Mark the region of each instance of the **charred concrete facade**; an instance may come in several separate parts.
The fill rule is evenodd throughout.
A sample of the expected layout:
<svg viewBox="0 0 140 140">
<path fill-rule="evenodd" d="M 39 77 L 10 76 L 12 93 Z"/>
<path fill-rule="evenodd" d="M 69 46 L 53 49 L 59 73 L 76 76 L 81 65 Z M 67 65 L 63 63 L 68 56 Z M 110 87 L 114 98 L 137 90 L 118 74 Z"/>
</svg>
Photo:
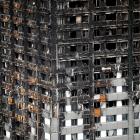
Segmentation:
<svg viewBox="0 0 140 140">
<path fill-rule="evenodd" d="M 1 76 L 0 80 L 1 88 L 1 106 L 0 110 L 1 116 L 0 134 L 2 139 L 7 140 L 113 140 L 140 140 L 140 102 L 139 98 L 140 82 L 139 76 L 140 50 L 140 0 L 59 0 L 0 0 L 1 21 L 0 30 L 1 39 L 0 46 L 0 68 Z"/>
<path fill-rule="evenodd" d="M 50 23 L 50 1 L 46 1 L 14 0 L 4 0 L 0 1 L 1 17 L 1 84 L 1 92 L 2 102 L 1 106 L 3 117 L 2 122 L 3 130 L 3 139 L 7 140 L 8 139 L 16 140 L 23 139 L 29 139 L 33 140 L 38 139 L 45 139 L 45 137 L 49 138 L 50 136 L 49 129 L 50 125 L 51 111 L 51 94 L 50 90 L 53 84 L 50 81 L 50 62 L 51 56 L 49 52 L 48 41 L 49 43 L 49 36 L 48 27 Z"/>
</svg>

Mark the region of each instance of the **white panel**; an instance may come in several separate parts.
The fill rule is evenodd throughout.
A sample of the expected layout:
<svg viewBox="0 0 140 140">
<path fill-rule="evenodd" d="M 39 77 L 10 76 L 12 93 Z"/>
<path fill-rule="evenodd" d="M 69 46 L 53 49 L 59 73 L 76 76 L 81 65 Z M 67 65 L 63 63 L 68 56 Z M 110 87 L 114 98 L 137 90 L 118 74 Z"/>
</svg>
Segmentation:
<svg viewBox="0 0 140 140">
<path fill-rule="evenodd" d="M 77 16 L 76 19 L 76 23 L 81 23 L 81 16 Z"/>
<path fill-rule="evenodd" d="M 50 140 L 50 134 L 49 133 L 45 133 L 45 140 Z"/>
<path fill-rule="evenodd" d="M 8 131 L 6 131 L 6 137 L 9 138 L 10 138 L 10 132 Z"/>
<path fill-rule="evenodd" d="M 106 108 L 106 102 L 101 102 L 103 103 L 100 103 L 101 108 Z"/>
<path fill-rule="evenodd" d="M 83 119 L 81 118 L 79 119 L 78 120 L 78 125 L 83 125 Z"/>
<path fill-rule="evenodd" d="M 122 115 L 117 115 L 117 121 L 122 121 Z"/>
<path fill-rule="evenodd" d="M 20 54 L 18 57 L 19 60 L 22 60 L 22 56 Z"/>
<path fill-rule="evenodd" d="M 117 101 L 117 107 L 122 107 L 122 101 Z"/>
<path fill-rule="evenodd" d="M 33 127 L 31 127 L 31 131 L 32 135 L 33 135 L 37 134 L 35 132 L 35 128 Z"/>
<path fill-rule="evenodd" d="M 71 126 L 71 120 L 66 120 L 66 126 Z"/>
<path fill-rule="evenodd" d="M 71 140 L 71 135 L 69 134 L 70 135 L 66 135 L 66 140 Z"/>
<path fill-rule="evenodd" d="M 101 131 L 101 137 L 106 137 L 106 131 Z"/>
<path fill-rule="evenodd" d="M 140 83 L 139 85 L 139 91 L 140 89 Z"/>
<path fill-rule="evenodd" d="M 101 123 L 106 123 L 106 116 L 101 116 Z"/>
<path fill-rule="evenodd" d="M 49 104 L 45 104 L 45 109 L 49 111 L 50 111 L 50 105 Z"/>
<path fill-rule="evenodd" d="M 78 140 L 83 140 L 83 133 L 78 133 Z"/>
<path fill-rule="evenodd" d="M 66 97 L 70 97 L 70 91 L 66 91 L 66 93 L 65 91 Z"/>
<path fill-rule="evenodd" d="M 98 94 L 99 95 L 95 95 L 94 98 L 96 100 L 100 99 L 100 95 Z"/>
<path fill-rule="evenodd" d="M 8 66 L 6 62 L 5 63 L 5 68 L 9 67 Z"/>
<path fill-rule="evenodd" d="M 122 73 L 121 72 L 117 72 L 117 78 L 121 78 L 122 77 Z"/>
<path fill-rule="evenodd" d="M 117 136 L 122 136 L 122 129 L 117 129 Z"/>
<path fill-rule="evenodd" d="M 122 86 L 117 86 L 116 91 L 117 92 L 122 92 Z"/>
<path fill-rule="evenodd" d="M 71 112 L 71 105 L 66 105 L 66 112 Z"/>
<path fill-rule="evenodd" d="M 45 93 L 48 97 L 49 93 L 47 90 Z"/>
<path fill-rule="evenodd" d="M 50 119 L 46 118 L 45 119 L 45 124 L 49 126 L 50 126 Z"/>
<path fill-rule="evenodd" d="M 111 71 L 111 67 L 102 67 L 102 71 Z"/>
</svg>

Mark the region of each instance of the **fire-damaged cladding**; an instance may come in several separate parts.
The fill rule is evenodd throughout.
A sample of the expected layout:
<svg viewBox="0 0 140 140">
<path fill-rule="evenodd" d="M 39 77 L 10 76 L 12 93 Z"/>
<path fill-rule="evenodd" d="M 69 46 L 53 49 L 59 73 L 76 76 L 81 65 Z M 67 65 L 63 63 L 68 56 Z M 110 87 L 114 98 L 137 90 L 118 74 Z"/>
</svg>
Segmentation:
<svg viewBox="0 0 140 140">
<path fill-rule="evenodd" d="M 93 62 L 92 54 L 93 50 L 93 35 L 92 22 L 92 9 L 93 5 L 92 1 L 86 0 L 82 1 L 78 0 L 76 1 L 58 1 L 57 4 L 57 13 L 56 11 L 57 17 L 56 19 L 57 23 L 57 56 L 56 58 L 58 62 L 57 64 L 58 68 L 58 78 L 59 106 L 59 114 L 60 116 L 59 121 L 61 129 L 60 130 L 60 139 L 64 140 L 71 139 L 75 140 L 78 139 L 94 139 L 93 129 L 94 125 L 94 116 L 92 112 L 93 104 L 93 96 L 92 91 L 93 89 L 91 85 L 93 84 L 92 74 Z"/>
<path fill-rule="evenodd" d="M 50 91 L 52 84 L 50 81 L 50 70 L 51 72 L 50 63 L 50 53 L 49 49 L 48 42 L 49 35 L 47 31 L 50 23 L 50 1 L 22 0 L 2 0 L 0 3 L 0 7 L 1 13 L 0 17 L 1 23 L 1 40 L 0 44 L 1 54 L 1 71 L 3 75 L 2 78 L 2 84 L 1 88 L 2 100 L 3 105 L 1 109 L 1 113 L 3 114 L 3 131 L 1 128 L 2 139 L 20 140 L 27 139 L 33 140 L 36 139 L 40 139 L 44 140 L 49 134 L 48 130 L 45 130 L 45 125 L 50 125 L 49 122 L 51 115 L 50 111 L 51 107 L 51 96 L 52 96 Z"/>
</svg>

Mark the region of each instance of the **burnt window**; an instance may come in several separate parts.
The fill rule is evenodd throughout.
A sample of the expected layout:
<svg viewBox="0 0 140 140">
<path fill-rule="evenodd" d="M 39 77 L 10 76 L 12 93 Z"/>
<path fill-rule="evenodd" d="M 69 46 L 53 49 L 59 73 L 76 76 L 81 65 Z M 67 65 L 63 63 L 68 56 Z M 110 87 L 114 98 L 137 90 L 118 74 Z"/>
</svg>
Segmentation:
<svg viewBox="0 0 140 140">
<path fill-rule="evenodd" d="M 84 88 L 83 90 L 82 88 L 82 94 L 89 95 L 89 89 L 88 88 Z"/>
<path fill-rule="evenodd" d="M 95 117 L 95 123 L 100 123 L 100 117 Z"/>
<path fill-rule="evenodd" d="M 106 45 L 106 49 L 109 50 L 115 50 L 116 48 L 116 43 L 107 43 Z"/>
<path fill-rule="evenodd" d="M 33 71 L 29 69 L 27 69 L 27 74 L 28 76 L 32 76 L 33 75 Z"/>
<path fill-rule="evenodd" d="M 140 13 L 138 12 L 134 12 L 134 19 L 139 19 L 140 17 Z"/>
<path fill-rule="evenodd" d="M 60 120 L 60 125 L 61 127 L 65 127 L 65 120 L 61 119 Z M 63 134 L 63 136 L 64 136 L 64 135 Z"/>
<path fill-rule="evenodd" d="M 111 13 L 113 14 L 106 14 L 106 20 L 116 20 L 116 13 Z"/>
<path fill-rule="evenodd" d="M 128 34 L 128 28 L 124 27 L 126 28 L 122 28 L 122 34 Z"/>
<path fill-rule="evenodd" d="M 29 48 L 32 48 L 33 47 L 33 43 L 29 41 L 27 43 Z"/>
<path fill-rule="evenodd" d="M 3 130 L 3 133 L 5 137 L 6 135 L 6 130 Z"/>
<path fill-rule="evenodd" d="M 41 65 L 45 65 L 45 59 L 41 58 L 40 61 Z"/>
<path fill-rule="evenodd" d="M 133 0 L 134 5 L 139 5 L 140 3 L 140 1 L 138 0 Z"/>
<path fill-rule="evenodd" d="M 139 98 L 137 98 L 134 100 L 136 105 L 139 105 Z"/>
<path fill-rule="evenodd" d="M 44 80 L 46 79 L 46 74 L 42 73 L 40 73 L 41 79 Z"/>
<path fill-rule="evenodd" d="M 71 92 L 71 96 L 77 96 L 77 90 L 72 90 Z"/>
<path fill-rule="evenodd" d="M 71 122 L 72 126 L 78 125 L 77 124 L 77 119 L 72 119 Z"/>
<path fill-rule="evenodd" d="M 89 74 L 82 74 L 82 80 L 85 81 L 89 80 Z"/>
<path fill-rule="evenodd" d="M 60 112 L 65 112 L 65 104 L 60 104 L 59 109 L 60 107 Z"/>
<path fill-rule="evenodd" d="M 117 129 L 112 129 L 114 130 L 107 130 L 106 133 L 107 136 L 117 136 Z"/>
<path fill-rule="evenodd" d="M 124 121 L 128 120 L 128 114 L 122 114 L 122 120 Z"/>
<path fill-rule="evenodd" d="M 84 44 L 82 47 L 82 51 L 84 52 L 89 51 L 89 45 L 88 44 Z"/>
<path fill-rule="evenodd" d="M 73 67 L 77 66 L 77 61 L 70 61 L 71 67 Z"/>
<path fill-rule="evenodd" d="M 128 99 L 124 100 L 122 100 L 122 104 L 123 106 L 127 106 L 128 104 Z"/>
<path fill-rule="evenodd" d="M 65 135 L 61 135 L 60 138 L 60 140 L 65 140 Z"/>
<path fill-rule="evenodd" d="M 116 64 L 116 57 L 112 57 L 110 58 L 106 58 L 106 64 Z"/>
<path fill-rule="evenodd" d="M 124 128 L 122 129 L 123 131 L 123 135 L 127 135 L 128 133 L 128 128 Z"/>
<path fill-rule="evenodd" d="M 138 76 L 139 74 L 139 69 L 135 69 L 134 71 L 133 69 L 133 76 Z"/>
<path fill-rule="evenodd" d="M 106 0 L 106 6 L 116 6 L 116 0 Z"/>
<path fill-rule="evenodd" d="M 96 137 L 100 137 L 101 135 L 101 131 L 95 131 L 95 135 Z"/>
<path fill-rule="evenodd" d="M 128 75 L 128 71 L 122 71 L 122 77 L 127 77 Z"/>
<path fill-rule="evenodd" d="M 94 36 L 100 36 L 100 31 L 101 30 L 98 29 L 94 30 Z"/>
<path fill-rule="evenodd" d="M 75 31 L 71 31 L 70 34 L 70 38 L 76 38 L 77 36 L 77 32 Z"/>
<path fill-rule="evenodd" d="M 100 102 L 94 102 L 94 108 L 100 108 Z"/>
<path fill-rule="evenodd" d="M 83 16 L 82 17 L 82 21 L 83 23 L 87 23 L 88 21 L 88 15 L 86 16 L 87 15 Z"/>
<path fill-rule="evenodd" d="M 140 45 L 140 42 L 138 41 L 134 41 L 133 43 L 134 47 L 134 51 L 135 50 L 139 49 Z"/>
<path fill-rule="evenodd" d="M 40 46 L 40 50 L 43 51 L 47 50 L 46 49 L 46 46 L 42 44 Z"/>
<path fill-rule="evenodd" d="M 100 20 L 100 16 L 98 15 L 94 15 L 94 21 L 99 21 Z"/>
<path fill-rule="evenodd" d="M 27 61 L 32 62 L 33 60 L 32 56 L 28 55 L 27 57 Z"/>
<path fill-rule="evenodd" d="M 41 86 L 39 90 L 41 94 L 46 95 L 46 89 L 42 87 Z"/>
<path fill-rule="evenodd" d="M 88 66 L 89 64 L 89 60 L 82 60 L 82 64 L 85 66 Z"/>
<path fill-rule="evenodd" d="M 116 101 L 108 101 L 106 105 L 108 106 L 106 107 L 116 107 Z"/>
<path fill-rule="evenodd" d="M 60 3 L 57 3 L 57 9 L 60 10 L 64 9 L 64 3 L 61 2 L 62 3 L 58 2 Z"/>
<path fill-rule="evenodd" d="M 28 27 L 27 29 L 28 31 L 26 32 L 31 33 L 32 30 L 31 27 Z"/>
<path fill-rule="evenodd" d="M 76 16 L 72 16 L 68 18 L 68 23 L 75 24 L 76 22 Z"/>
<path fill-rule="evenodd" d="M 18 58 L 19 54 L 17 53 L 15 53 L 15 58 Z"/>
<path fill-rule="evenodd" d="M 94 44 L 94 51 L 99 51 L 100 49 L 100 44 Z"/>
<path fill-rule="evenodd" d="M 78 107 L 77 102 L 73 102 L 72 104 L 71 102 L 72 111 L 77 111 L 78 109 Z"/>
<path fill-rule="evenodd" d="M 121 59 L 122 64 L 123 63 L 127 63 L 128 61 L 128 57 L 127 56 L 123 56 Z"/>
<path fill-rule="evenodd" d="M 90 116 L 85 116 L 85 118 L 83 118 L 84 125 L 85 124 L 90 124 Z"/>
<path fill-rule="evenodd" d="M 108 72 L 110 73 L 104 73 L 104 77 L 107 78 L 115 78 L 114 75 L 114 73 L 112 72 Z"/>
<path fill-rule="evenodd" d="M 33 101 L 33 99 L 31 98 L 29 98 L 29 102 L 32 103 Z"/>
<path fill-rule="evenodd" d="M 89 103 L 83 103 L 83 106 L 84 110 L 88 110 L 89 108 Z"/>
<path fill-rule="evenodd" d="M 136 26 L 138 27 L 134 27 L 133 30 L 134 33 L 140 33 L 140 27 Z"/>
<path fill-rule="evenodd" d="M 89 35 L 89 31 L 87 30 L 83 30 L 82 32 L 82 36 L 83 38 L 87 38 Z"/>
<path fill-rule="evenodd" d="M 116 121 L 116 115 L 107 115 L 106 118 L 107 123 L 108 122 L 112 122 Z"/>
<path fill-rule="evenodd" d="M 94 75 L 94 79 L 97 80 L 101 78 L 100 73 L 95 73 Z"/>
<path fill-rule="evenodd" d="M 72 52 L 76 52 L 77 50 L 77 49 L 76 45 L 71 45 L 70 48 L 71 53 Z"/>
<path fill-rule="evenodd" d="M 134 127 L 134 134 L 138 134 L 139 132 L 139 127 Z"/>
<path fill-rule="evenodd" d="M 96 65 L 100 65 L 100 59 L 95 59 L 94 64 Z"/>
<path fill-rule="evenodd" d="M 134 115 L 134 119 L 139 119 L 139 112 L 135 112 Z"/>
<path fill-rule="evenodd" d="M 71 140 L 78 140 L 77 137 L 78 139 L 77 133 L 73 134 L 71 134 Z"/>
<path fill-rule="evenodd" d="M 100 5 L 100 1 L 98 0 L 94 0 L 94 3 L 95 7 L 99 7 Z"/>
<path fill-rule="evenodd" d="M 75 75 L 71 77 L 71 82 L 76 82 L 77 80 L 77 75 Z"/>
<path fill-rule="evenodd" d="M 41 103 L 42 110 L 43 109 L 45 109 L 45 103 Z"/>
<path fill-rule="evenodd" d="M 116 35 L 116 28 L 111 28 L 113 29 L 106 29 L 106 35 L 113 36 L 111 35 Z"/>
<path fill-rule="evenodd" d="M 133 62 L 135 63 L 139 63 L 140 59 L 140 56 L 133 56 Z"/>
<path fill-rule="evenodd" d="M 87 7 L 88 2 L 86 1 L 70 1 L 69 3 L 69 7 L 72 8 L 82 8 Z"/>
</svg>

